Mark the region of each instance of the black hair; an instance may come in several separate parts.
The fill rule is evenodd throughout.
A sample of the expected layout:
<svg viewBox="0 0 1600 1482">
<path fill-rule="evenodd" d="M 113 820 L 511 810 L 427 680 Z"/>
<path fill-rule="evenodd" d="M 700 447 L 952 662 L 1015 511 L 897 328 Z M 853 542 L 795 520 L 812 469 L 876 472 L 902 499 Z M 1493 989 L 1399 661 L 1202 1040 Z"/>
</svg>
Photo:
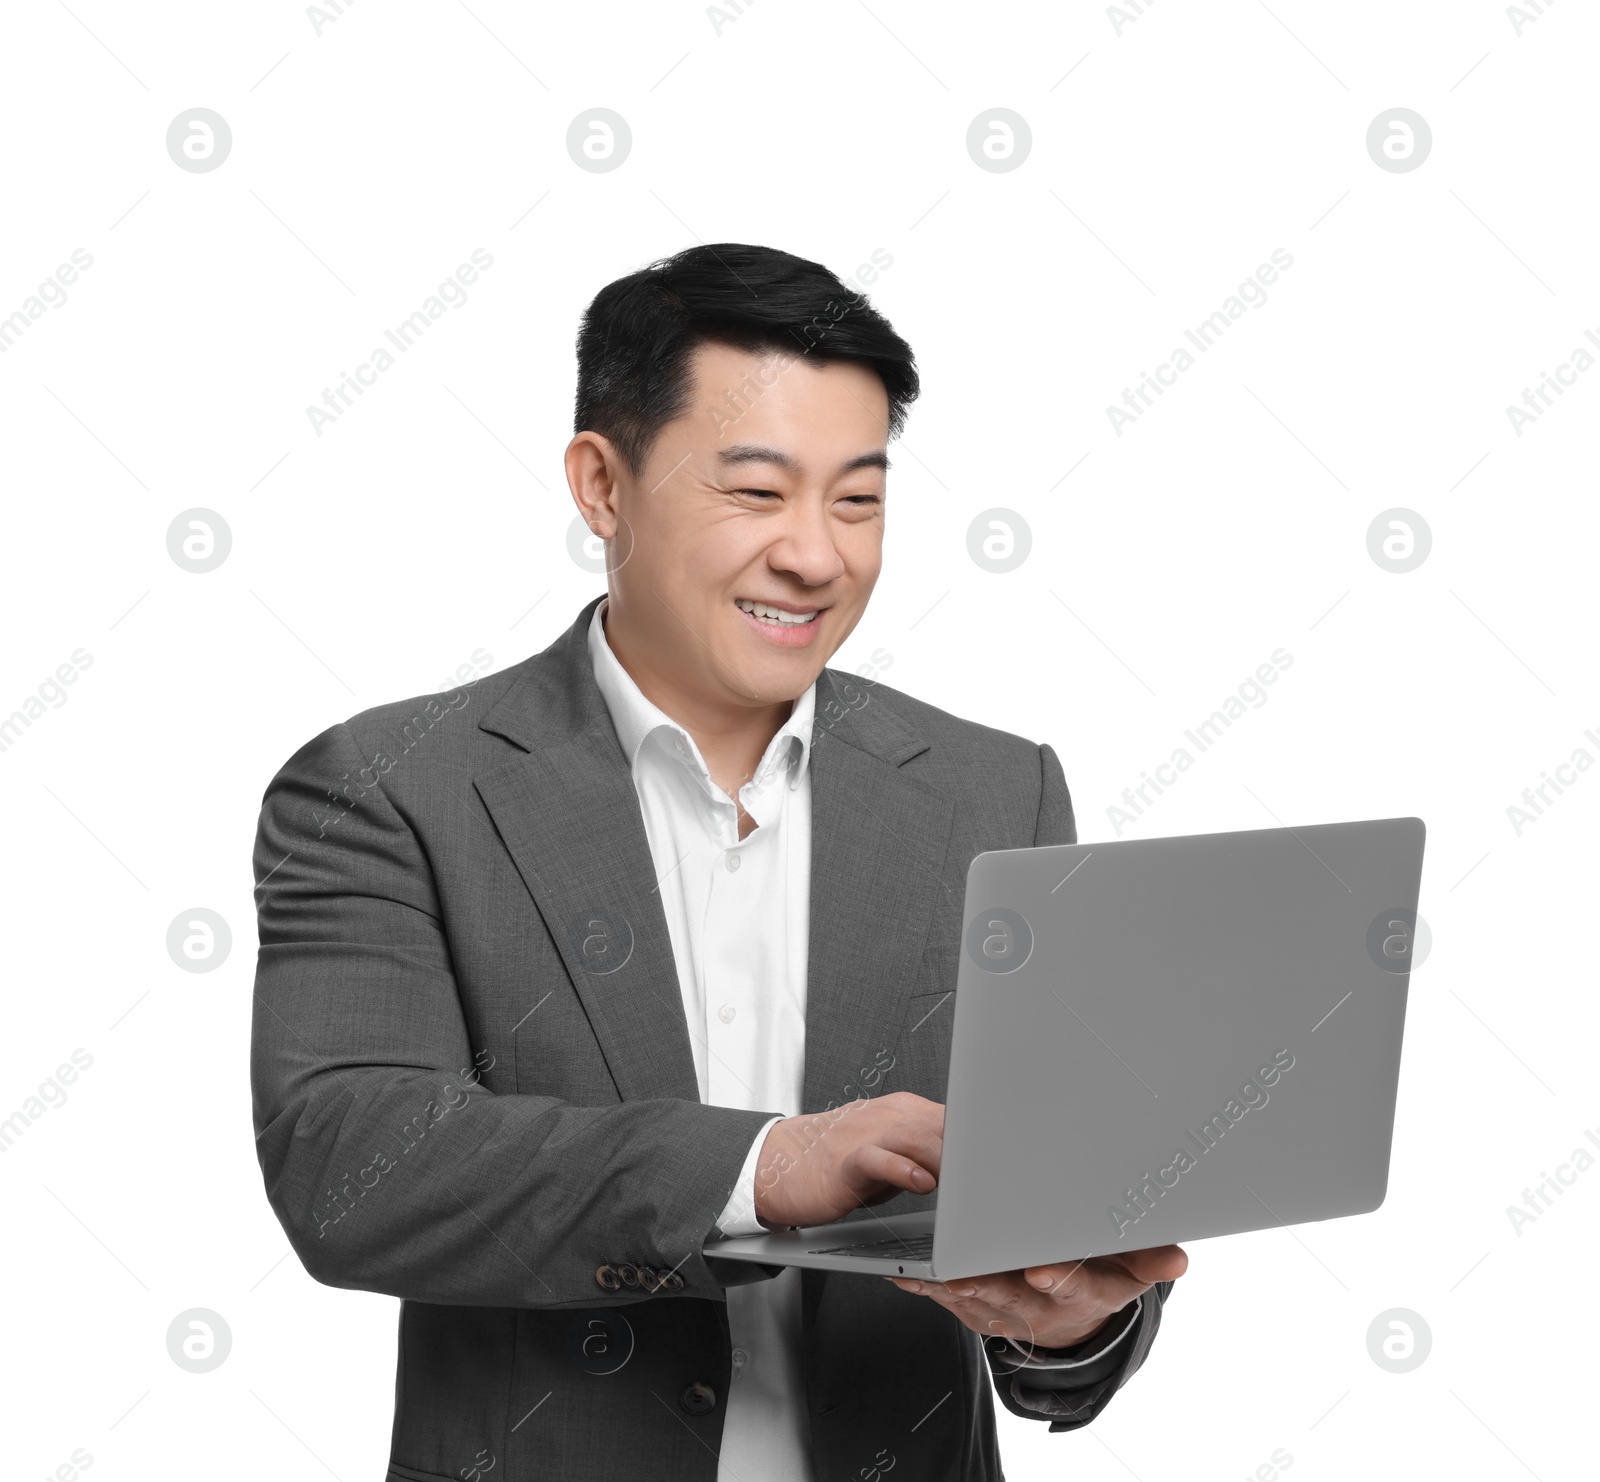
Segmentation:
<svg viewBox="0 0 1600 1482">
<path fill-rule="evenodd" d="M 859 291 L 849 288 L 825 266 L 767 246 L 725 243 L 692 247 L 602 287 L 584 313 L 577 338 L 578 372 L 574 432 L 595 431 L 610 440 L 635 476 L 641 472 L 660 428 L 684 413 L 689 399 L 689 359 L 699 344 L 714 342 L 753 352 L 768 350 L 804 356 L 817 363 L 851 361 L 872 367 L 889 396 L 889 438 L 901 432 L 907 408 L 920 391 L 912 349 Z"/>
</svg>

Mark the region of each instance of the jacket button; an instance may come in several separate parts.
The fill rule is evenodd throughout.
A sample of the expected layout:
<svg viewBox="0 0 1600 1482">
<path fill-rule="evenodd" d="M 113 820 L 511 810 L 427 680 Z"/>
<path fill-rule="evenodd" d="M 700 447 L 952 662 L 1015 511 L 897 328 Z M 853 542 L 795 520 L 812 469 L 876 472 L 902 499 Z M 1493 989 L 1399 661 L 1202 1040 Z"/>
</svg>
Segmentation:
<svg viewBox="0 0 1600 1482">
<path fill-rule="evenodd" d="M 680 1406 L 689 1414 L 698 1416 L 708 1413 L 715 1408 L 716 1400 L 715 1392 L 707 1385 L 701 1382 L 696 1382 L 685 1388 L 680 1397 Z"/>
<path fill-rule="evenodd" d="M 617 1267 L 617 1273 L 625 1287 L 632 1288 L 639 1286 L 639 1275 L 637 1269 L 632 1264 L 624 1264 Z"/>
<path fill-rule="evenodd" d="M 603 1264 L 596 1268 L 595 1277 L 597 1284 L 607 1291 L 614 1291 L 620 1289 L 621 1281 L 615 1269 L 610 1264 Z"/>
<path fill-rule="evenodd" d="M 679 1291 L 684 1289 L 685 1283 L 684 1279 L 678 1271 L 674 1270 L 667 1273 L 663 1279 L 661 1284 L 664 1289 L 671 1291 Z"/>
<path fill-rule="evenodd" d="M 641 1266 L 637 1268 L 640 1287 L 649 1292 L 654 1292 L 659 1288 L 660 1277 L 655 1269 L 647 1266 Z"/>
</svg>

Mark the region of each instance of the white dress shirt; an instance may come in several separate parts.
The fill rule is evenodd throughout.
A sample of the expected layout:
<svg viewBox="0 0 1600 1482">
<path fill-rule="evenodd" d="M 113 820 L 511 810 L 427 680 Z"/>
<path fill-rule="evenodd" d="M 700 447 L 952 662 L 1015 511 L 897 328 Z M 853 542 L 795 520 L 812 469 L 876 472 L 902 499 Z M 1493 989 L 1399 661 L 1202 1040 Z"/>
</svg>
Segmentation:
<svg viewBox="0 0 1600 1482">
<path fill-rule="evenodd" d="M 608 600 L 593 615 L 587 639 L 594 675 L 631 768 L 659 886 L 693 1051 L 700 1098 L 706 1104 L 799 1115 L 803 1091 L 811 854 L 811 803 L 808 767 L 816 687 L 801 695 L 738 798 L 757 826 L 740 841 L 736 803 L 715 784 L 692 736 L 645 697 L 610 649 L 603 627 Z M 800 1271 L 791 1267 L 776 1278 L 729 1288 L 726 1293 L 734 1363 L 724 1418 L 717 1482 L 814 1482 L 801 1360 Z M 775 1116 L 755 1137 L 730 1200 L 715 1223 L 726 1236 L 760 1233 L 754 1213 L 754 1182 L 759 1151 Z"/>
</svg>

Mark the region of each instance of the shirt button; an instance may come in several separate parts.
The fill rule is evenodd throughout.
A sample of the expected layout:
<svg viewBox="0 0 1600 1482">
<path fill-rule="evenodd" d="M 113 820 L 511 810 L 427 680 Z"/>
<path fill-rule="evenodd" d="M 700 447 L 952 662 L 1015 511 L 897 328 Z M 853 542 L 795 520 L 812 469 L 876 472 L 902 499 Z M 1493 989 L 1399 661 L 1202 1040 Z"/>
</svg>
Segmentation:
<svg viewBox="0 0 1600 1482">
<path fill-rule="evenodd" d="M 716 1398 L 714 1390 L 709 1386 L 701 1382 L 696 1382 L 687 1387 L 680 1396 L 680 1405 L 688 1414 L 697 1416 L 706 1414 L 715 1408 Z"/>
<path fill-rule="evenodd" d="M 727 1024 L 732 1022 L 736 1014 L 736 1010 L 734 1006 L 725 1004 L 719 1009 L 718 1016 L 722 1023 Z"/>
<path fill-rule="evenodd" d="M 741 867 L 741 856 L 738 852 L 730 851 L 727 855 L 727 869 L 731 872 L 735 872 Z"/>
</svg>

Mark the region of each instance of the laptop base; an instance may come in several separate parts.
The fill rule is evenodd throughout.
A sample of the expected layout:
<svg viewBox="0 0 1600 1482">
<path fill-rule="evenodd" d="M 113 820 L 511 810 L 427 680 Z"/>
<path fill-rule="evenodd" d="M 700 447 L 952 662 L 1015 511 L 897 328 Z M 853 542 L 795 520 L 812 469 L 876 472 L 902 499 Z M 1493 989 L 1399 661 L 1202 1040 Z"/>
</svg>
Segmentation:
<svg viewBox="0 0 1600 1482">
<path fill-rule="evenodd" d="M 932 1253 L 934 1210 L 885 1217 L 869 1214 L 832 1224 L 708 1241 L 702 1249 L 705 1257 L 873 1275 L 913 1277 L 934 1280 Z"/>
</svg>

